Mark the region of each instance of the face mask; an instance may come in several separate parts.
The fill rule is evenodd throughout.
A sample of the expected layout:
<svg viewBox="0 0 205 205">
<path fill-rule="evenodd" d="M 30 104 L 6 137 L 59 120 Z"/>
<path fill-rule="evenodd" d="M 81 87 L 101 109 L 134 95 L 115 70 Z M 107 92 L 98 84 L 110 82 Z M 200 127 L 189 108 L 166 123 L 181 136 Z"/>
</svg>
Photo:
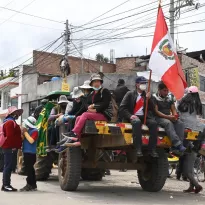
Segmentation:
<svg viewBox="0 0 205 205">
<path fill-rule="evenodd" d="M 145 84 L 140 84 L 140 87 L 139 85 L 140 90 L 145 91 L 147 89 L 147 85 Z"/>
<path fill-rule="evenodd" d="M 97 91 L 101 89 L 102 86 L 98 87 L 100 88 L 91 87 L 93 88 L 93 90 Z"/>
<path fill-rule="evenodd" d="M 13 116 L 15 120 L 18 120 L 19 116 L 17 115 L 15 115 Z"/>
</svg>

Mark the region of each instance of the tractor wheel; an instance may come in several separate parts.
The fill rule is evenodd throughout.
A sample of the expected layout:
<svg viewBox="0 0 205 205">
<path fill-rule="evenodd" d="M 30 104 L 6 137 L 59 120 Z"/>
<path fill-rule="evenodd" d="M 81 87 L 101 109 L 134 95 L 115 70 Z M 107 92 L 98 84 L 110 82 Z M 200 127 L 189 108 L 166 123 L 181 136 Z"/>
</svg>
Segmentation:
<svg viewBox="0 0 205 205">
<path fill-rule="evenodd" d="M 105 174 L 105 170 L 99 169 L 91 169 L 83 168 L 81 171 L 81 177 L 83 180 L 94 181 L 101 181 Z"/>
<path fill-rule="evenodd" d="M 81 173 L 82 156 L 81 149 L 78 147 L 69 147 L 63 152 L 59 155 L 58 170 L 58 176 L 61 189 L 65 191 L 76 191 L 77 188 L 79 184 Z"/>
<path fill-rule="evenodd" d="M 0 149 L 0 172 L 3 172 L 4 164 L 4 157 L 1 147 Z"/>
<path fill-rule="evenodd" d="M 38 156 L 37 154 L 37 160 L 35 165 L 35 169 L 36 179 L 38 181 L 46 181 L 48 179 L 52 169 L 53 159 L 50 153 L 48 153 L 47 156 Z"/>
<path fill-rule="evenodd" d="M 25 175 L 25 168 L 24 163 L 23 154 L 21 150 L 18 150 L 17 159 L 17 173 L 20 175 Z"/>
<path fill-rule="evenodd" d="M 146 162 L 146 169 L 143 171 L 138 171 L 138 176 L 139 182 L 143 190 L 150 192 L 156 192 L 160 191 L 163 187 L 165 183 L 168 176 L 169 165 L 168 163 L 167 154 L 162 150 L 163 151 L 159 153 L 159 158 L 154 159 L 152 158 L 148 159 Z"/>
</svg>

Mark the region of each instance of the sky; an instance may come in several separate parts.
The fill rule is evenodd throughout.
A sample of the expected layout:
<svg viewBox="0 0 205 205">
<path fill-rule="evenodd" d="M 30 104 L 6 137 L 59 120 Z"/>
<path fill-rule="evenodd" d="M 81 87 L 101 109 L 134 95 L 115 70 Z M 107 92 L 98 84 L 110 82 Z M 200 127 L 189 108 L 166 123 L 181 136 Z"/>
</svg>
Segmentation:
<svg viewBox="0 0 205 205">
<path fill-rule="evenodd" d="M 148 37 L 141 37 L 139 36 L 153 35 L 157 12 L 158 1 L 152 0 L 145 0 L 141 1 L 137 0 L 105 0 L 101 1 L 97 0 L 73 0 L 75 1 L 61 0 L 56 1 L 46 0 L 0 0 L 0 7 L 4 7 L 37 16 L 45 18 L 50 20 L 41 19 L 0 8 L 0 69 L 2 70 L 14 67 L 24 62 L 31 63 L 32 59 L 28 60 L 32 55 L 33 50 L 41 48 L 45 45 L 55 40 L 61 36 L 65 29 L 64 22 L 68 19 L 72 32 L 71 36 L 72 42 L 70 46 L 70 55 L 79 56 L 83 50 L 83 57 L 94 59 L 97 53 L 101 53 L 110 58 L 110 49 L 114 49 L 115 53 L 115 57 L 134 56 L 150 54 L 152 43 L 152 36 Z M 176 26 L 175 31 L 175 39 L 181 48 L 187 48 L 188 52 L 205 49 L 204 35 L 205 35 L 205 5 L 205 0 L 196 0 L 195 3 L 201 3 L 202 7 L 197 10 L 193 6 L 181 9 L 179 19 L 175 21 Z M 57 53 L 64 53 L 63 39 L 61 39 L 51 47 L 48 51 L 54 51 Z M 169 25 L 169 5 L 170 0 L 162 0 L 162 4 L 165 15 Z M 136 38 L 124 39 L 112 39 L 114 38 L 135 37 Z M 195 30 L 204 30 L 200 32 Z M 189 33 L 185 31 L 194 31 Z M 94 19 L 95 22 L 90 22 Z"/>
</svg>

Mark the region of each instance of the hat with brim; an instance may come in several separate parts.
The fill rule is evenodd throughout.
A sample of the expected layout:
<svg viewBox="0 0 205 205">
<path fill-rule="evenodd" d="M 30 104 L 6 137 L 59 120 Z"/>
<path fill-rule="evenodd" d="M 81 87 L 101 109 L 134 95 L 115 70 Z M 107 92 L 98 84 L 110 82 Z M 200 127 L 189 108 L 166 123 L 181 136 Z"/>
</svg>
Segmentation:
<svg viewBox="0 0 205 205">
<path fill-rule="evenodd" d="M 16 115 L 21 116 L 23 112 L 23 109 L 18 109 L 17 107 L 13 106 L 9 107 L 8 110 L 7 116 L 8 116 L 12 114 L 18 114 Z"/>
<path fill-rule="evenodd" d="M 61 95 L 59 99 L 58 104 L 67 103 L 69 102 L 66 96 L 65 95 Z"/>
<path fill-rule="evenodd" d="M 83 92 L 78 88 L 80 87 L 74 87 L 72 94 L 72 98 L 75 99 L 79 98 L 84 95 Z"/>
<path fill-rule="evenodd" d="M 93 81 L 98 81 L 96 80 L 101 81 L 102 84 L 103 82 L 103 81 L 102 77 L 98 74 L 93 74 L 90 79 L 90 84 L 91 86 Z"/>
<path fill-rule="evenodd" d="M 82 86 L 79 86 L 80 89 L 92 89 L 92 87 L 90 85 L 90 81 L 88 79 L 87 82 L 86 80 Z"/>
<path fill-rule="evenodd" d="M 148 83 L 148 80 L 146 78 L 142 76 L 138 76 L 136 79 L 136 83 Z"/>
<path fill-rule="evenodd" d="M 36 128 L 36 124 L 35 126 L 36 122 L 36 119 L 33 117 L 31 116 L 27 118 L 24 122 L 29 128 Z"/>
</svg>

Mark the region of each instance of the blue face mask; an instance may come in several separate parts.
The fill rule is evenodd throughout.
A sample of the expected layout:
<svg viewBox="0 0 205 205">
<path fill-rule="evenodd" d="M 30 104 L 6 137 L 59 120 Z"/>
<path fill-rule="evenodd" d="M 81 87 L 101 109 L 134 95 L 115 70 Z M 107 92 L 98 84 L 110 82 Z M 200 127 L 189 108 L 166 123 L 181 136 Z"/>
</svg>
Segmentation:
<svg viewBox="0 0 205 205">
<path fill-rule="evenodd" d="M 101 86 L 98 88 L 92 87 L 94 91 L 97 91 L 101 89 L 103 87 Z"/>
</svg>

